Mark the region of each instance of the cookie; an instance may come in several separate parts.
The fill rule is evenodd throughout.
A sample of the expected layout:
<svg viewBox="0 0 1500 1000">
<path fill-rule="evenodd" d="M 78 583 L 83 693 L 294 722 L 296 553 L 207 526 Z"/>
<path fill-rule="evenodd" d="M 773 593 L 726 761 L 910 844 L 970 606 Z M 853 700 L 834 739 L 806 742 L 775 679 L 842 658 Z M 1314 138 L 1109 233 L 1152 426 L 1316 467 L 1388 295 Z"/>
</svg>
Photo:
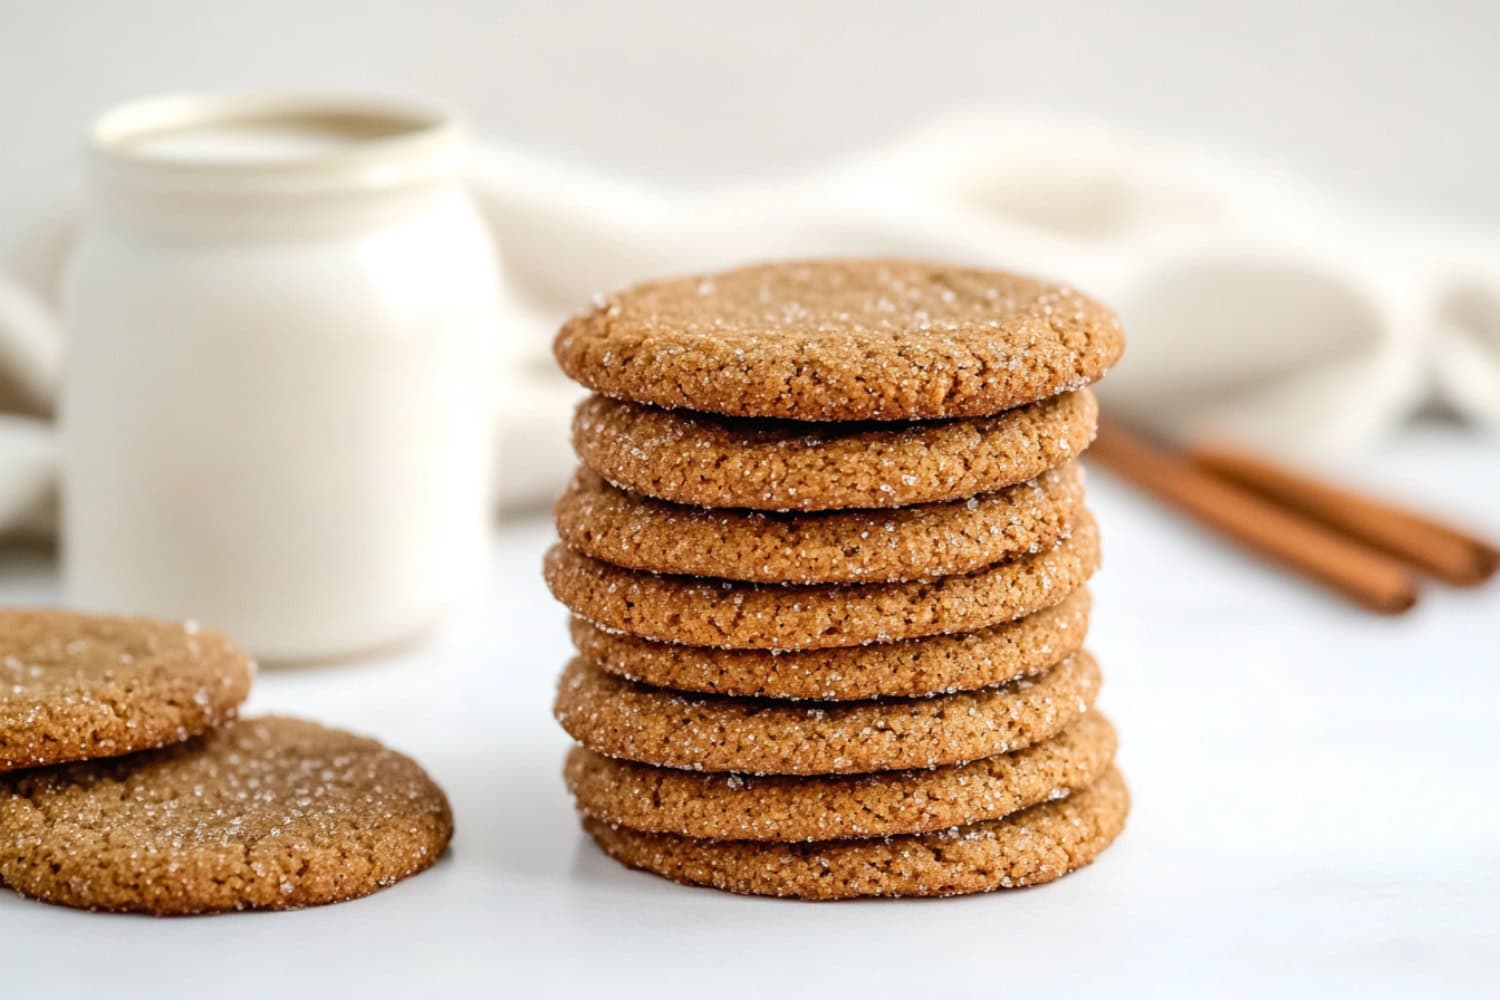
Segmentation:
<svg viewBox="0 0 1500 1000">
<path fill-rule="evenodd" d="M 1077 653 L 1046 673 L 999 687 L 926 698 L 834 703 L 794 703 L 687 694 L 622 680 L 582 658 L 574 658 L 560 678 L 554 712 L 561 725 L 576 741 L 601 754 L 647 764 L 707 771 L 789 775 L 846 774 L 953 764 L 1008 753 L 1057 734 L 1085 713 L 1095 700 L 1100 680 L 1097 664 L 1087 652 Z"/>
<path fill-rule="evenodd" d="M 990 417 L 919 423 L 881 424 L 818 424 L 728 418 L 661 409 L 594 396 L 585 399 L 574 414 L 572 446 L 583 462 L 610 482 L 637 493 L 678 503 L 707 507 L 807 511 L 856 508 L 881 509 L 961 499 L 992 492 L 1031 479 L 1074 458 L 1092 442 L 1097 427 L 1098 407 L 1091 391 L 1079 390 Z"/>
<path fill-rule="evenodd" d="M 723 840 L 805 841 L 872 837 L 927 832 L 993 820 L 1038 803 L 1061 798 L 1098 780 L 1113 762 L 1116 740 L 1112 725 L 1098 713 L 1089 713 L 1059 734 L 1020 751 L 959 765 L 846 777 L 762 777 L 698 773 L 615 760 L 578 746 L 568 754 L 564 776 L 582 814 L 635 830 Z"/>
<path fill-rule="evenodd" d="M 837 511 L 810 513 L 774 513 L 689 507 L 649 498 L 613 487 L 589 469 L 580 469 L 555 508 L 556 522 L 561 541 L 584 554 L 621 567 L 652 572 L 751 581 L 806 584 L 908 581 L 969 573 L 1015 556 L 1039 553 L 1068 534 L 1084 498 L 1079 467 L 1072 463 L 1027 482 L 965 501 L 930 504 L 885 511 Z"/>
<path fill-rule="evenodd" d="M 231 720 L 249 692 L 254 670 L 252 662 L 223 635 L 188 624 L 171 624 L 138 618 L 95 616 L 56 610 L 0 610 L 0 771 L 119 755 L 180 742 Z"/>
<path fill-rule="evenodd" d="M 554 354 L 567 375 L 604 395 L 664 406 L 740 416 L 815 421 L 901 420 L 988 415 L 1077 388 L 1101 377 L 1123 352 L 1122 330 L 1115 313 L 1071 288 L 1027 277 L 931 263 L 875 260 L 795 262 L 752 266 L 710 276 L 693 276 L 646 283 L 597 300 L 591 311 L 567 321 L 554 341 Z"/>
<path fill-rule="evenodd" d="M 307 722 L 275 717 L 236 722 L 185 744 L 126 757 L 13 774 L 0 781 L 0 880 L 23 895 L 66 906 L 167 915 L 250 909 L 282 909 L 342 901 L 366 895 L 431 866 L 452 837 L 452 816 L 444 794 L 415 762 L 370 740 Z"/>
<path fill-rule="evenodd" d="M 1087 589 L 1078 589 L 1054 607 L 980 631 L 853 647 L 836 647 L 803 651 L 723 650 L 652 641 L 604 630 L 575 615 L 570 622 L 571 637 L 579 652 L 610 673 L 652 685 L 693 692 L 763 698 L 837 700 L 919 696 L 994 686 L 1041 672 L 1080 649 L 1086 633 L 1091 600 Z"/>
<path fill-rule="evenodd" d="M 746 894 L 828 900 L 878 896 L 948 896 L 1046 883 L 1092 862 L 1122 831 L 1129 809 L 1129 795 L 1119 771 L 1112 769 L 1093 785 L 1059 800 L 1036 805 L 1001 819 L 939 832 L 875 839 L 838 840 L 796 844 L 694 839 L 673 834 L 639 832 L 590 818 L 584 820 L 586 830 L 606 853 L 627 866 L 658 874 L 674 881 Z"/>
<path fill-rule="evenodd" d="M 851 646 L 987 628 L 1057 604 L 1087 581 L 1099 564 L 1098 535 L 1090 515 L 1081 513 L 1071 536 L 1045 552 L 1002 563 L 972 574 L 905 583 L 801 586 L 728 582 L 644 573 L 619 568 L 558 545 L 547 553 L 543 573 L 553 594 L 574 613 L 604 627 L 648 639 L 715 648 L 792 650 Z"/>
</svg>

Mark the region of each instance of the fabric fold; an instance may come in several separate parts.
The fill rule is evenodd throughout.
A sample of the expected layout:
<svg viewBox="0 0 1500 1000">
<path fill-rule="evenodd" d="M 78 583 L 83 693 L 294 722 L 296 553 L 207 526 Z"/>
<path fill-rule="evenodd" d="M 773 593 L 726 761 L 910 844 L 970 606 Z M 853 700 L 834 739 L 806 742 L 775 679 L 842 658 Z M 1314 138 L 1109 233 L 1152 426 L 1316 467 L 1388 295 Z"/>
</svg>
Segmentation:
<svg viewBox="0 0 1500 1000">
<path fill-rule="evenodd" d="M 679 193 L 626 182 L 491 144 L 479 143 L 472 161 L 472 189 L 500 247 L 507 300 L 504 384 L 496 434 L 501 461 L 497 492 L 505 509 L 538 508 L 563 486 L 572 463 L 567 443 L 568 410 L 580 395 L 549 359 L 556 326 L 597 292 L 655 276 L 720 268 L 758 259 L 847 255 L 937 258 L 1064 278 L 1120 309 L 1132 348 L 1101 394 L 1107 407 L 1168 435 L 1219 432 L 1274 453 L 1308 456 L 1367 449 L 1425 407 L 1438 404 L 1491 433 L 1500 433 L 1500 241 L 1401 224 L 1359 212 L 1269 167 L 1091 122 L 1035 113 L 973 111 L 950 116 L 893 143 L 797 176 L 721 190 Z M 59 268 L 77 221 L 77 208 L 64 205 L 43 214 L 8 247 L 11 275 L 0 274 L 0 503 L 0 534 L 50 531 L 56 477 L 50 417 L 64 357 L 58 314 Z"/>
</svg>

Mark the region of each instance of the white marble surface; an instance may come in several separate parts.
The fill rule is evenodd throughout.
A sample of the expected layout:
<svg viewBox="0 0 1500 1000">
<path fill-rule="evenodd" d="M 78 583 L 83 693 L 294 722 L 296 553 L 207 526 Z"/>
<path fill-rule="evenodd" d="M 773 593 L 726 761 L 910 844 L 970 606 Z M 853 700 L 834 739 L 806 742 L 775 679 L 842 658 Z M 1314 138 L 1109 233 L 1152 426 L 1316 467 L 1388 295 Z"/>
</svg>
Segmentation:
<svg viewBox="0 0 1500 1000">
<path fill-rule="evenodd" d="M 335 991 L 352 998 L 438 996 L 1020 995 L 1049 996 L 1481 995 L 1500 982 L 1500 803 L 1500 724 L 1500 585 L 1469 593 L 1434 588 L 1414 614 L 1386 621 L 1344 606 L 1241 555 L 1098 474 L 1092 496 L 1105 531 L 1107 567 L 1097 580 L 1093 645 L 1106 671 L 1101 705 L 1117 722 L 1136 805 L 1127 833 L 1095 866 L 1047 888 L 957 900 L 818 905 L 738 898 L 676 886 L 616 867 L 579 836 L 557 772 L 565 740 L 550 720 L 551 679 L 567 654 L 562 611 L 548 599 L 536 572 L 549 529 L 539 520 L 502 528 L 489 591 L 423 647 L 375 663 L 264 674 L 250 707 L 299 713 L 375 734 L 422 760 L 452 794 L 459 825 L 453 849 L 434 871 L 362 902 L 289 914 L 159 921 L 71 912 L 0 895 L 1 997 L 303 996 Z M 1439 428 L 1414 431 L 1358 476 L 1500 534 L 1500 452 Z M 0 602 L 47 602 L 57 586 L 43 555 L 0 555 Z"/>
</svg>

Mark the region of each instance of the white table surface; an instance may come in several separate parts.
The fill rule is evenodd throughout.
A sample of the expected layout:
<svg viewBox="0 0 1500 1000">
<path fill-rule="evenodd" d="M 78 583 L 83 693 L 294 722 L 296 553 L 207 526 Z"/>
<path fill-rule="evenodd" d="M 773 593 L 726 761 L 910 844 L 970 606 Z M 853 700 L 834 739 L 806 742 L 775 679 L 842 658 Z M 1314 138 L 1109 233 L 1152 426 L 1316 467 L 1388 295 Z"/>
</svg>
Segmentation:
<svg viewBox="0 0 1500 1000">
<path fill-rule="evenodd" d="M 1048 887 L 964 899 L 816 905 L 736 897 L 678 886 L 615 866 L 580 836 L 558 772 L 566 740 L 549 718 L 553 677 L 567 655 L 563 615 L 540 584 L 537 567 L 551 529 L 540 519 L 501 528 L 489 590 L 424 646 L 374 663 L 263 674 L 250 709 L 297 713 L 373 734 L 419 758 L 451 793 L 459 828 L 452 850 L 433 871 L 360 902 L 287 914 L 163 920 L 78 913 L 0 894 L 0 998 L 266 997 L 338 994 L 350 997 L 506 996 L 1051 996 L 1480 995 L 1500 983 L 1500 723 L 1500 584 L 1474 593 L 1434 588 L 1414 614 L 1387 621 L 1344 606 L 1200 533 L 1099 473 L 1090 485 L 1106 541 L 1091 643 L 1106 672 L 1101 706 L 1116 720 L 1136 805 L 1127 832 L 1094 866 Z M 1500 534 L 1500 451 L 1445 429 L 1414 430 L 1356 476 Z M 55 599 L 56 579 L 43 554 L 0 554 L 0 602 L 33 603 Z"/>
</svg>

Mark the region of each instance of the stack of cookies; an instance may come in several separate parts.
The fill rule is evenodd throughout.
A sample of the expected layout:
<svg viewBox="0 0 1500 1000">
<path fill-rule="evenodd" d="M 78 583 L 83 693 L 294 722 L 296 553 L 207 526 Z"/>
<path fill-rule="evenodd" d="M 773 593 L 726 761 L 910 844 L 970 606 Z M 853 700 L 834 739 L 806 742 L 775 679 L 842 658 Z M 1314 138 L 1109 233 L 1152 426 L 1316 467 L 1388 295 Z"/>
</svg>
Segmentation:
<svg viewBox="0 0 1500 1000">
<path fill-rule="evenodd" d="M 193 625 L 45 610 L 0 610 L 0 883 L 35 899 L 81 908 L 172 915 L 246 909 L 281 909 L 341 901 L 365 895 L 432 866 L 452 836 L 452 815 L 444 793 L 415 762 L 365 738 L 305 721 L 278 717 L 237 719 L 254 674 L 252 662 L 226 636 Z"/>
<path fill-rule="evenodd" d="M 578 407 L 572 441 L 583 464 L 555 509 L 561 542 L 546 556 L 546 581 L 569 610 L 577 657 L 564 669 L 554 710 L 576 743 L 564 770 L 588 832 L 616 860 L 682 882 L 747 893 L 820 899 L 969 893 L 1049 881 L 1092 860 L 1123 828 L 1129 796 L 1113 764 L 1115 732 L 1092 708 L 1101 678 L 1083 644 L 1091 604 L 1085 584 L 1099 563 L 1098 537 L 1075 460 L 1096 432 L 1096 404 L 1088 388 L 1123 351 L 1120 324 L 1108 309 L 1065 287 L 999 273 L 916 263 L 872 261 L 769 265 L 644 285 L 603 299 L 561 329 L 554 351 L 565 372 L 596 392 Z"/>
</svg>

